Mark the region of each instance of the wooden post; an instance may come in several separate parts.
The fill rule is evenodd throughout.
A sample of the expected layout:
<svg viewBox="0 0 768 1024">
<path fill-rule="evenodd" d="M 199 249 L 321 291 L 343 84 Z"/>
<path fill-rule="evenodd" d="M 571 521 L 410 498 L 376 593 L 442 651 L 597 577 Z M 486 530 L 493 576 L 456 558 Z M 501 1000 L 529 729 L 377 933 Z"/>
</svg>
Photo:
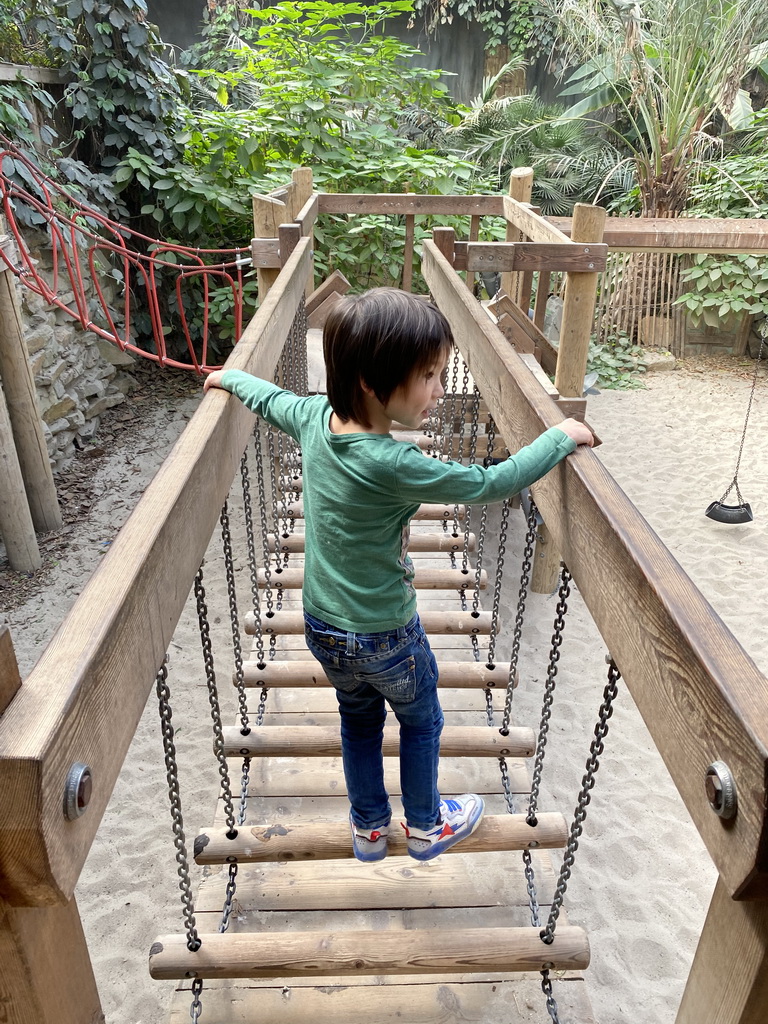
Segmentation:
<svg viewBox="0 0 768 1024">
<path fill-rule="evenodd" d="M 22 572 L 34 572 L 42 563 L 29 506 L 2 386 L 0 386 L 0 533 L 3 538 L 9 563 L 14 570 Z"/>
<path fill-rule="evenodd" d="M 587 366 L 588 350 L 593 324 L 598 273 L 568 272 L 566 276 L 565 297 L 554 385 L 561 396 L 581 398 L 583 392 L 583 384 Z M 546 524 L 542 524 L 538 530 L 532 574 L 531 589 L 537 593 L 552 593 L 557 585 L 560 562 L 560 555 L 553 543 Z M 578 242 L 602 242 L 606 213 L 605 209 L 587 204 L 575 204 L 570 240 Z"/>
<path fill-rule="evenodd" d="M 581 397 L 583 393 L 583 383 L 586 370 L 589 344 L 593 325 L 598 273 L 568 273 L 566 277 L 562 324 L 560 336 L 555 386 L 563 397 Z M 606 213 L 604 208 L 578 203 L 574 209 L 571 236 L 572 241 L 584 243 L 602 242 Z"/>
<path fill-rule="evenodd" d="M 21 685 L 21 680 L 9 627 L 3 623 L 0 627 L 0 716 L 4 712 Z"/>
<path fill-rule="evenodd" d="M 455 250 L 455 233 L 454 229 L 447 227 L 435 227 L 433 230 L 433 239 L 436 245 L 452 266 L 455 258 L 454 252 Z"/>
<path fill-rule="evenodd" d="M 292 221 L 298 216 L 305 204 L 310 198 L 314 192 L 313 172 L 310 167 L 298 167 L 292 171 L 292 181 L 295 187 L 294 193 L 296 205 L 291 217 Z M 308 299 L 315 289 L 313 264 L 310 264 L 310 270 L 308 276 L 305 295 Z M 312 247 L 314 251 L 314 231 L 312 230 L 309 235 L 312 239 Z"/>
<path fill-rule="evenodd" d="M 478 241 L 481 218 L 474 214 L 470 219 L 470 225 L 468 241 L 473 242 Z M 465 279 L 468 289 L 474 293 L 475 276 L 475 272 L 467 270 Z"/>
<path fill-rule="evenodd" d="M 8 1024 L 103 1024 L 105 1018 L 101 1008 L 91 963 L 77 907 L 74 898 L 65 905 L 28 908 L 12 907 L 0 898 L 0 1010 L 2 1021 Z"/>
<path fill-rule="evenodd" d="M 676 1019 L 676 1024 L 763 1024 L 768 1018 L 768 901 L 734 901 L 722 881 L 718 878 L 712 900 Z"/>
<path fill-rule="evenodd" d="M 511 170 L 508 192 L 511 198 L 523 203 L 530 203 L 531 198 L 534 173 L 532 168 L 521 167 Z M 515 303 L 519 301 L 518 289 L 519 275 L 510 272 L 501 274 L 501 290 L 507 294 Z M 518 242 L 523 240 L 523 233 L 515 225 L 508 222 L 506 229 L 506 242 Z"/>
<path fill-rule="evenodd" d="M 268 196 L 252 196 L 254 234 L 255 238 L 277 238 L 279 225 L 289 219 L 287 215 L 286 204 Z M 279 270 L 270 268 L 257 268 L 257 275 L 259 304 L 263 303 L 269 290 L 278 276 Z"/>
<path fill-rule="evenodd" d="M 405 233 L 403 263 L 402 282 L 402 290 L 412 292 L 414 246 L 415 216 L 408 214 L 405 217 Z"/>
<path fill-rule="evenodd" d="M 52 471 L 42 427 L 34 379 L 24 341 L 21 313 L 13 275 L 5 268 L 5 264 L 0 264 L 0 372 L 17 454 L 34 528 L 40 532 L 48 532 L 61 529 L 62 521 Z"/>
</svg>

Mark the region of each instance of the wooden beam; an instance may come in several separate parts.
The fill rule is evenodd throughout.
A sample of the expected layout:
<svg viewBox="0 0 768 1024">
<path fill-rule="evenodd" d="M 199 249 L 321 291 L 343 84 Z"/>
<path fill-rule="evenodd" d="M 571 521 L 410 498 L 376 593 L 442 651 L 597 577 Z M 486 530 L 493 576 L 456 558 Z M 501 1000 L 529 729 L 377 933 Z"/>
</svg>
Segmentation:
<svg viewBox="0 0 768 1024">
<path fill-rule="evenodd" d="M 765 252 L 768 248 L 768 222 L 760 219 L 710 218 L 634 218 L 607 217 L 603 237 L 610 250 L 626 252 L 666 252 L 691 253 L 695 252 L 728 254 Z M 552 218 L 550 222 L 566 236 L 570 236 L 572 223 L 571 218 Z"/>
<path fill-rule="evenodd" d="M 533 169 L 529 167 L 518 167 L 511 170 L 508 188 L 508 197 L 503 197 L 521 206 L 530 207 L 534 174 Z M 508 295 L 515 303 L 520 301 L 520 290 L 521 280 L 518 274 L 507 272 L 501 274 L 500 287 L 501 291 Z M 505 238 L 510 243 L 521 241 L 527 236 L 527 232 L 523 231 L 519 225 L 507 218 Z M 507 207 L 505 204 L 504 208 L 506 216 Z"/>
<path fill-rule="evenodd" d="M 252 196 L 254 237 L 258 239 L 277 239 L 280 224 L 290 219 L 288 215 L 287 204 L 270 195 L 266 196 Z M 260 303 L 264 301 L 279 272 L 278 268 L 257 267 L 258 295 Z"/>
<path fill-rule="evenodd" d="M 213 390 L 203 399 L 198 410 L 0 722 L 0 893 L 16 906 L 61 903 L 70 898 L 128 748 L 252 430 L 253 414 L 223 390 Z M 304 289 L 311 253 L 308 240 L 303 238 L 225 365 L 271 379 Z M 74 821 L 66 821 L 62 810 L 65 779 L 74 761 L 89 765 L 93 779 L 93 796 L 85 813 Z M 178 522 L 185 522 L 184 543 L 178 544 Z"/>
<path fill-rule="evenodd" d="M 313 194 L 308 199 L 295 218 L 296 222 L 300 225 L 302 236 L 307 237 L 312 234 L 313 227 L 318 215 L 319 205 L 318 194 Z"/>
<path fill-rule="evenodd" d="M 354 857 L 347 822 L 326 822 L 321 831 L 313 824 L 284 822 L 261 826 L 240 826 L 234 840 L 227 837 L 228 829 L 210 829 L 197 837 L 194 846 L 196 864 L 224 864 L 229 856 L 236 856 L 239 863 L 247 862 L 316 860 Z M 475 832 L 462 841 L 460 847 L 449 848 L 446 853 L 484 852 L 534 849 L 562 849 L 567 841 L 568 827 L 563 816 L 557 813 L 537 814 L 537 825 L 529 825 L 524 814 L 486 815 Z M 389 855 L 407 856 L 406 837 L 403 829 L 391 830 L 388 840 Z"/>
<path fill-rule="evenodd" d="M 0 623 L 0 716 L 3 714 L 21 685 L 21 679 L 13 645 L 10 630 L 7 625 Z"/>
<path fill-rule="evenodd" d="M 507 928 L 345 932 L 315 932 L 258 934 L 254 933 L 205 934 L 201 948 L 195 953 L 188 951 L 186 936 L 163 935 L 153 943 L 149 961 L 150 976 L 157 979 L 199 978 L 280 977 L 340 975 L 376 975 L 485 972 L 491 969 L 508 971 L 573 970 L 585 969 L 589 962 L 589 948 L 585 933 L 579 928 L 558 926 L 552 945 L 543 944 L 538 929 L 527 927 Z"/>
<path fill-rule="evenodd" d="M 604 244 L 585 245 L 577 244 L 526 242 L 506 243 L 502 242 L 466 243 L 456 242 L 455 269 L 475 272 L 486 271 L 541 271 L 599 272 L 606 269 L 608 246 Z"/>
<path fill-rule="evenodd" d="M 503 216 L 501 197 L 493 195 L 462 195 L 456 196 L 418 195 L 411 193 L 393 194 L 345 194 L 319 193 L 319 212 L 331 214 L 430 215 L 478 215 Z"/>
<path fill-rule="evenodd" d="M 557 365 L 558 351 L 549 340 L 519 306 L 508 298 L 503 296 L 499 302 L 491 304 L 489 308 L 496 315 L 497 310 L 508 318 L 507 327 L 511 339 L 514 345 L 517 336 L 521 335 L 526 338 L 530 346 L 530 350 L 538 350 L 541 356 L 541 364 L 545 371 L 554 376 Z"/>
<path fill-rule="evenodd" d="M 768 894 L 768 829 L 766 823 L 768 760 L 768 682 L 591 450 L 582 447 L 533 487 L 533 494 L 585 602 L 627 684 L 676 785 L 729 892 L 749 899 Z M 433 244 L 425 242 L 422 266 L 430 290 L 451 324 L 464 357 L 510 450 L 518 449 L 561 418 L 556 405 L 545 395 Z M 737 816 L 726 823 L 713 812 L 705 794 L 706 767 L 719 759 L 730 766 L 740 798 Z"/>
<path fill-rule="evenodd" d="M 3 1024 L 105 1024 L 88 951 L 76 903 L 73 899 L 63 906 L 26 908 L 15 908 L 0 899 L 0 1004 Z"/>
<path fill-rule="evenodd" d="M 463 550 L 466 542 L 468 552 L 474 552 L 478 544 L 475 533 L 470 533 L 466 541 L 463 532 L 456 535 L 450 533 L 437 532 L 433 533 L 412 533 L 409 539 L 408 548 L 409 552 L 458 552 Z M 280 551 L 287 552 L 305 552 L 305 535 L 301 533 L 294 533 L 287 536 L 280 535 L 277 546 Z M 268 540 L 269 550 L 275 551 L 275 534 L 268 534 Z M 301 490 L 302 480 L 293 481 Z"/>
<path fill-rule="evenodd" d="M 36 571 L 42 563 L 21 469 L 3 389 L 0 382 L 0 533 L 6 546 L 6 552 L 11 568 L 17 571 L 29 573 Z"/>
<path fill-rule="evenodd" d="M 472 589 L 486 590 L 488 585 L 488 575 L 486 570 L 481 570 L 479 581 L 475 569 L 464 572 L 458 568 L 424 568 L 417 566 L 412 584 L 416 589 L 461 591 Z M 269 585 L 275 589 L 299 589 L 303 586 L 304 576 L 304 569 L 290 567 L 278 570 L 271 568 L 269 576 Z M 267 582 L 266 569 L 257 569 L 258 586 L 265 587 Z"/>
<path fill-rule="evenodd" d="M 552 223 L 539 215 L 533 213 L 528 206 L 508 196 L 502 197 L 504 214 L 509 223 L 513 225 L 533 242 L 563 244 L 571 241 L 569 237 Z"/>
<path fill-rule="evenodd" d="M 333 271 L 313 292 L 307 299 L 306 304 L 306 311 L 308 315 L 321 305 L 330 294 L 337 293 L 342 296 L 347 293 L 351 286 L 348 280 L 339 269 Z"/>
<path fill-rule="evenodd" d="M 17 453 L 34 527 L 39 533 L 61 530 L 62 519 L 42 425 L 33 373 L 30 365 L 24 337 L 21 312 L 14 275 L 6 270 L 0 273 L 0 377 L 5 395 Z"/>
<path fill-rule="evenodd" d="M 676 1019 L 676 1024 L 764 1024 L 768 1017 L 768 902 L 763 900 L 752 902 L 738 902 L 731 899 L 724 885 L 718 880 Z"/>
<path fill-rule="evenodd" d="M 279 269 L 281 265 L 279 244 L 277 238 L 253 238 L 251 241 L 251 256 L 253 266 L 259 269 Z"/>
</svg>

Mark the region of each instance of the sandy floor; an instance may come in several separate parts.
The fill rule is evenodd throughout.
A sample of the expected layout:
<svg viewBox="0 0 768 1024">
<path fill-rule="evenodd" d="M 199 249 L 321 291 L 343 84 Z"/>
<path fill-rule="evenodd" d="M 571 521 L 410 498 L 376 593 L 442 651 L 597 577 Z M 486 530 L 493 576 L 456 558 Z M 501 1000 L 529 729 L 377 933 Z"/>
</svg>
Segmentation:
<svg viewBox="0 0 768 1024">
<path fill-rule="evenodd" d="M 572 922 L 585 925 L 593 948 L 588 987 L 599 1024 L 665 1024 L 673 1021 L 714 881 L 714 870 L 626 690 L 621 690 L 566 904 Z M 751 365 L 721 363 L 717 366 L 697 365 L 650 377 L 648 391 L 606 392 L 591 400 L 589 418 L 604 442 L 598 454 L 760 667 L 766 670 L 768 619 L 754 611 L 768 600 L 768 388 L 761 374 L 740 474 L 741 489 L 757 517 L 751 525 L 727 528 L 704 518 L 703 509 L 723 493 L 733 474 L 751 381 Z M 157 932 L 178 930 L 181 922 L 156 709 L 150 700 L 77 890 L 108 1024 L 160 1024 L 166 1011 L 170 986 L 150 981 L 145 954 Z M 178 395 L 169 410 L 167 397 L 144 396 L 140 419 L 98 459 L 89 511 L 69 531 L 40 587 L 5 574 L 9 619 L 22 673 L 28 671 L 198 403 L 198 395 Z M 574 595 L 563 648 L 541 808 L 572 812 L 604 683 L 604 647 L 580 600 Z M 171 649 L 171 680 L 188 834 L 210 820 L 216 782 L 214 765 L 201 769 L 201 750 L 207 754 L 205 685 L 200 669 L 196 622 L 187 608 Z M 519 724 L 537 724 L 554 608 L 552 597 L 531 595 L 515 717 Z M 213 610 L 214 630 L 227 645 L 226 606 Z M 211 554 L 212 595 L 222 592 L 220 555 Z M 512 604 L 517 586 L 511 573 L 503 603 Z M 509 550 L 519 552 L 520 529 L 516 524 Z M 247 589 L 244 571 L 238 586 Z"/>
</svg>

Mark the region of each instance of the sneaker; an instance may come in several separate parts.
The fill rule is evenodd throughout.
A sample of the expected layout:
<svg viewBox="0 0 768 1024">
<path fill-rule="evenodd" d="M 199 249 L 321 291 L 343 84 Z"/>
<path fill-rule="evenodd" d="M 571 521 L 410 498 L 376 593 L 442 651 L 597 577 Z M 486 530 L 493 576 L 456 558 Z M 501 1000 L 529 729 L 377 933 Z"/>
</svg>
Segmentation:
<svg viewBox="0 0 768 1024">
<path fill-rule="evenodd" d="M 412 857 L 421 861 L 431 860 L 474 832 L 482 819 L 484 811 L 484 802 L 481 796 L 473 794 L 465 794 L 459 797 L 443 800 L 440 804 L 440 819 L 433 828 L 426 830 L 411 828 L 403 824 L 406 833 L 408 853 Z"/>
<path fill-rule="evenodd" d="M 356 826 L 350 818 L 350 825 L 352 836 L 354 857 L 360 861 L 369 862 L 381 860 L 387 855 L 387 838 L 390 824 L 385 824 L 373 830 L 366 830 Z"/>
</svg>

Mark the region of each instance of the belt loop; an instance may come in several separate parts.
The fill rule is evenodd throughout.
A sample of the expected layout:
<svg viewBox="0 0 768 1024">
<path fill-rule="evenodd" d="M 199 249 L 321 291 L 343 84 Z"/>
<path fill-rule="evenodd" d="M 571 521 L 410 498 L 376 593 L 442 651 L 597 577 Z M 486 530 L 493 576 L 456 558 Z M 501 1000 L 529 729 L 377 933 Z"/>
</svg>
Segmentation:
<svg viewBox="0 0 768 1024">
<path fill-rule="evenodd" d="M 404 639 L 407 635 L 407 627 L 402 625 L 397 627 L 397 635 L 399 639 Z"/>
<path fill-rule="evenodd" d="M 356 653 L 356 634 L 352 632 L 347 632 L 347 641 L 346 652 L 347 656 L 354 656 Z"/>
</svg>

